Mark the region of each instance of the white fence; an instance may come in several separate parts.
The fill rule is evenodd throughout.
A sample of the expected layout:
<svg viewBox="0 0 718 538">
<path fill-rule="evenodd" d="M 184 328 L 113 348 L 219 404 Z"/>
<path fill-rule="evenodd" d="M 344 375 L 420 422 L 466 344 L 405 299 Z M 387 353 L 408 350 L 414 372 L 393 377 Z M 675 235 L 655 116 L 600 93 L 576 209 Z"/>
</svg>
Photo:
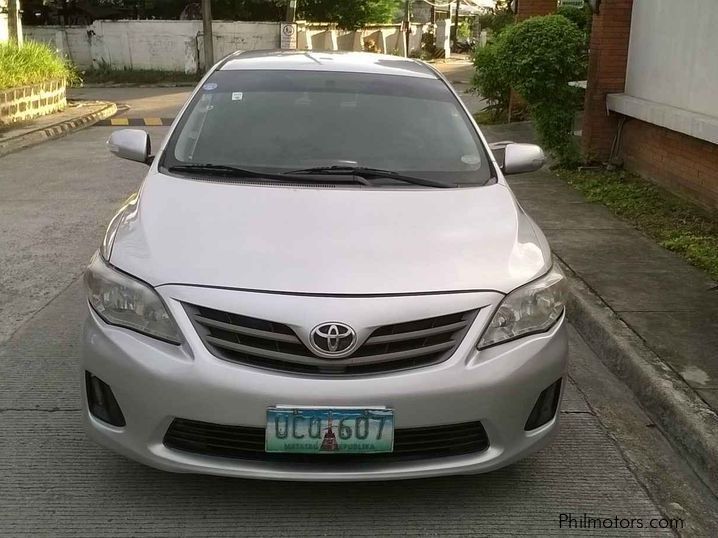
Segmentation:
<svg viewBox="0 0 718 538">
<path fill-rule="evenodd" d="M 157 20 L 123 21 L 95 21 L 91 26 L 25 26 L 25 39 L 46 42 L 68 57 L 82 69 L 97 67 L 104 64 L 116 69 L 152 69 L 193 73 L 203 69 L 202 21 Z M 320 50 L 362 50 L 370 39 L 379 52 L 404 55 L 405 50 L 403 34 L 399 25 L 376 25 L 353 31 L 339 30 L 329 24 L 299 23 L 297 44 L 299 49 Z M 280 23 L 268 22 L 233 22 L 213 21 L 214 54 L 217 59 L 237 50 L 275 49 L 280 47 Z M 419 49 L 424 28 L 420 25 L 414 25 L 410 34 L 409 51 Z M 438 28 L 439 37 L 448 36 L 448 28 Z M 441 46 L 441 39 L 437 39 L 437 45 Z"/>
</svg>

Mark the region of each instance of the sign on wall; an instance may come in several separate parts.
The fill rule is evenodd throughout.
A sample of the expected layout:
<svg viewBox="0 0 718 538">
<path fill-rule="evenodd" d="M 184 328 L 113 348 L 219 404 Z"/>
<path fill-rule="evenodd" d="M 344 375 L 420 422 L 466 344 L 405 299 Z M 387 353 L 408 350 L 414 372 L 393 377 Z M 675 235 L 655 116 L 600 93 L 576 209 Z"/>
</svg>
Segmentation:
<svg viewBox="0 0 718 538">
<path fill-rule="evenodd" d="M 297 25 L 294 23 L 281 23 L 280 27 L 281 43 L 281 49 L 297 49 Z"/>
<path fill-rule="evenodd" d="M 581 8 L 585 5 L 585 0 L 559 0 L 559 5 L 562 6 L 568 6 L 577 8 Z"/>
</svg>

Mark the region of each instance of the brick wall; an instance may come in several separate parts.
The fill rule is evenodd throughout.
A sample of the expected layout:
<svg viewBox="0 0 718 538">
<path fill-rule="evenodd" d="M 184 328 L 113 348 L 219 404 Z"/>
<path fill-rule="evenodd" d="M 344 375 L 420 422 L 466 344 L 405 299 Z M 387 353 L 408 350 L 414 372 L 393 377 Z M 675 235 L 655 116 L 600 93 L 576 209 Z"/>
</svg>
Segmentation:
<svg viewBox="0 0 718 538">
<path fill-rule="evenodd" d="M 523 20 L 530 17 L 547 15 L 556 11 L 558 2 L 557 0 L 519 0 L 516 16 L 517 20 Z"/>
<path fill-rule="evenodd" d="M 614 114 L 608 115 L 606 107 L 606 94 L 611 93 L 623 93 L 625 85 L 633 0 L 603 0 L 600 6 L 600 13 L 594 16 L 590 44 L 590 52 L 588 78 L 584 107 L 582 144 L 587 157 L 605 160 L 609 155 L 611 146 L 617 130 L 618 116 Z"/>
<path fill-rule="evenodd" d="M 718 211 L 718 145 L 635 119 L 628 119 L 624 126 L 621 148 L 621 154 L 626 168 L 648 178 L 712 211 Z"/>
<path fill-rule="evenodd" d="M 48 114 L 64 109 L 66 105 L 65 86 L 65 80 L 53 80 L 34 85 L 0 91 L 0 126 L 27 120 L 36 117 Z"/>
</svg>

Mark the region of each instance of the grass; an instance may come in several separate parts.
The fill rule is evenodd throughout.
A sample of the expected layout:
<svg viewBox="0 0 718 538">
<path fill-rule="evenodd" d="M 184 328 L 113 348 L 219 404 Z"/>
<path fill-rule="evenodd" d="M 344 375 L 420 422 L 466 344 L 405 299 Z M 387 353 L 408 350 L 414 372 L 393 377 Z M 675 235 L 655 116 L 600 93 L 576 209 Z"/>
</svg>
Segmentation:
<svg viewBox="0 0 718 538">
<path fill-rule="evenodd" d="M 106 64 L 102 64 L 99 68 L 91 69 L 83 72 L 82 77 L 84 82 L 89 83 L 116 83 L 121 84 L 125 83 L 136 84 L 179 83 L 196 83 L 202 76 L 194 73 L 188 74 L 183 72 L 154 70 L 120 69 L 112 69 Z"/>
<path fill-rule="evenodd" d="M 79 79 L 74 66 L 60 56 L 48 46 L 42 43 L 27 41 L 21 47 L 8 43 L 0 43 L 0 90 L 30 85 L 53 79 L 64 79 L 73 84 Z"/>
<path fill-rule="evenodd" d="M 708 272 L 713 279 L 718 280 L 718 216 L 709 214 L 697 206 L 674 195 L 654 184 L 635 176 L 622 171 L 609 172 L 605 171 L 581 171 L 556 169 L 557 175 L 579 190 L 589 201 L 601 203 L 651 237 L 664 247 L 679 254 L 692 264 Z"/>
</svg>

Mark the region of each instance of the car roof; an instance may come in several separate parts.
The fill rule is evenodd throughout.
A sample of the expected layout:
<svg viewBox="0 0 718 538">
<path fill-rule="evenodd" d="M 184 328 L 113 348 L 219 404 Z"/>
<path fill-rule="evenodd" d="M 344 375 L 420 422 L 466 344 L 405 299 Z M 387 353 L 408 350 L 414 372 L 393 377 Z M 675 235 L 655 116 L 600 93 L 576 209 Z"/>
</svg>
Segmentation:
<svg viewBox="0 0 718 538">
<path fill-rule="evenodd" d="M 285 70 L 346 72 L 403 76 L 423 78 L 438 78 L 435 72 L 428 66 L 422 62 L 397 56 L 362 52 L 327 52 L 305 51 L 269 50 L 260 51 L 237 52 L 228 56 L 219 66 L 217 70 Z"/>
</svg>

